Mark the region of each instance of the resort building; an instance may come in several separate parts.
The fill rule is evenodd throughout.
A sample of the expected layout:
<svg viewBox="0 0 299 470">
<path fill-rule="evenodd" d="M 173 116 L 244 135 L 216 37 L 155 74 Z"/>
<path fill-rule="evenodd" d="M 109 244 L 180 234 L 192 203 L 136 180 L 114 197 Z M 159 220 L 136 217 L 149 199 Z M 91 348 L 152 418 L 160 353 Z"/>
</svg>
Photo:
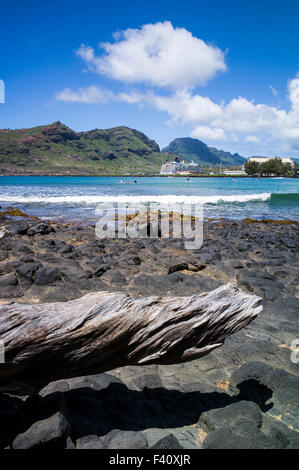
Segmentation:
<svg viewBox="0 0 299 470">
<path fill-rule="evenodd" d="M 184 174 L 190 173 L 198 173 L 202 170 L 200 170 L 200 166 L 192 161 L 191 163 L 183 161 L 175 161 L 166 163 L 162 165 L 160 172 L 161 175 Z"/>
<path fill-rule="evenodd" d="M 188 175 L 192 174 L 192 172 L 188 170 L 181 170 L 179 171 L 175 174 L 184 175 Z"/>
<path fill-rule="evenodd" d="M 223 170 L 222 173 L 224 175 L 239 176 L 243 176 L 241 175 L 245 176 L 246 174 L 245 170 Z"/>
<path fill-rule="evenodd" d="M 168 175 L 175 174 L 176 172 L 178 163 L 176 162 L 170 162 L 162 165 L 160 172 L 161 175 Z"/>
</svg>

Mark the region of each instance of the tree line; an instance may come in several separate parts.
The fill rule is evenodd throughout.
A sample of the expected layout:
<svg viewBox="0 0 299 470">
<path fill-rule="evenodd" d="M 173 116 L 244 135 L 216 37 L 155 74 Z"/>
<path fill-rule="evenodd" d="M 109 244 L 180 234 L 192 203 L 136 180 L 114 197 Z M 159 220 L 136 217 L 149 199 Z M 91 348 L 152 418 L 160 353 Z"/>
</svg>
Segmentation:
<svg viewBox="0 0 299 470">
<path fill-rule="evenodd" d="M 257 175 L 261 176 L 264 175 L 268 176 L 272 175 L 277 176 L 295 176 L 295 170 L 293 166 L 289 163 L 283 163 L 280 158 L 274 158 L 261 163 L 254 161 L 247 161 L 245 164 L 245 170 L 248 175 Z"/>
</svg>

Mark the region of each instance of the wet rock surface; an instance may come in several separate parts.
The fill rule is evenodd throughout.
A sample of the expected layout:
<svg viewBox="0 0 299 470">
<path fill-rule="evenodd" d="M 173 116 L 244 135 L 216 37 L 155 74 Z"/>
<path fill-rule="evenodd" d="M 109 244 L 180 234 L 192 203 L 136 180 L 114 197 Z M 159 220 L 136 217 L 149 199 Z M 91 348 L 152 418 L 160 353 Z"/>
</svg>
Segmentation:
<svg viewBox="0 0 299 470">
<path fill-rule="evenodd" d="M 185 250 L 183 240 L 148 239 L 136 240 L 97 240 L 92 226 L 4 219 L 0 221 L 5 233 L 0 240 L 0 298 L 2 303 L 17 302 L 29 303 L 67 301 L 96 290 L 123 291 L 135 297 L 154 295 L 173 295 L 184 296 L 213 289 L 224 283 L 235 282 L 244 290 L 262 296 L 264 311 L 249 326 L 228 338 L 223 346 L 202 359 L 188 363 L 166 366 L 125 367 L 105 374 L 58 381 L 49 384 L 35 397 L 17 397 L 7 394 L 0 394 L 0 443 L 2 448 L 118 448 L 188 449 L 215 448 L 299 448 L 299 365 L 290 359 L 295 352 L 292 342 L 299 337 L 298 260 L 298 224 L 230 222 L 225 220 L 215 223 L 208 220 L 204 226 L 204 243 L 200 250 Z"/>
</svg>

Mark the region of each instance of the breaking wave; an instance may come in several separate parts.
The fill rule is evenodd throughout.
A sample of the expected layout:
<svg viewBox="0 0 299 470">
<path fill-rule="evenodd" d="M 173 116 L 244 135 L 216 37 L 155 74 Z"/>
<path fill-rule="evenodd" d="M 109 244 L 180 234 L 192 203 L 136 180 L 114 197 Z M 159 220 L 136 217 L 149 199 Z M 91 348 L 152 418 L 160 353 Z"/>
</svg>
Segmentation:
<svg viewBox="0 0 299 470">
<path fill-rule="evenodd" d="M 295 196 L 287 194 L 257 193 L 258 194 L 213 195 L 207 196 L 195 195 L 138 195 L 133 195 L 129 196 L 123 195 L 116 196 L 98 195 L 50 196 L 41 195 L 23 196 L 15 196 L 0 194 L 0 200 L 4 202 L 19 203 L 28 204 L 32 203 L 47 204 L 81 204 L 90 205 L 102 203 L 122 202 L 137 203 L 146 203 L 155 202 L 167 204 L 178 203 L 191 203 L 214 204 L 238 203 L 276 201 L 283 196 L 288 201 L 290 196 Z M 298 198 L 299 194 L 295 194 Z"/>
</svg>

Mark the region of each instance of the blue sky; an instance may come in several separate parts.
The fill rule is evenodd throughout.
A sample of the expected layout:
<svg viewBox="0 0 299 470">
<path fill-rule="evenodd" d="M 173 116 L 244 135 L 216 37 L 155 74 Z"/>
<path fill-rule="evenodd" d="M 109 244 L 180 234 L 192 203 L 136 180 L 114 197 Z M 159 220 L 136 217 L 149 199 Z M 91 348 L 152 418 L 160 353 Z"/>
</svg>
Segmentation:
<svg viewBox="0 0 299 470">
<path fill-rule="evenodd" d="M 224 1 L 220 0 L 153 1 L 149 2 L 112 0 L 108 2 L 67 0 L 46 2 L 28 0 L 9 2 L 1 6 L 1 62 L 0 77 L 5 83 L 5 103 L 0 105 L 0 128 L 20 128 L 49 123 L 59 120 L 77 131 L 124 125 L 139 129 L 163 147 L 176 137 L 190 136 L 201 139 L 210 145 L 244 155 L 282 155 L 299 157 L 299 27 L 299 0 Z"/>
</svg>

